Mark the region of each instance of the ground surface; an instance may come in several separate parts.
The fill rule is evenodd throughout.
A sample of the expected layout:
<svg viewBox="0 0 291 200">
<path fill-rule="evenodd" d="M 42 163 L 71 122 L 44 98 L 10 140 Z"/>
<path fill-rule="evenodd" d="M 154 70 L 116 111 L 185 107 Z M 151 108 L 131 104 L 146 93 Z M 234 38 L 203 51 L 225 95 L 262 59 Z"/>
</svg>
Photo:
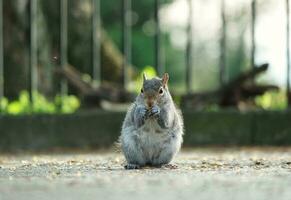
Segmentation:
<svg viewBox="0 0 291 200">
<path fill-rule="evenodd" d="M 21 199 L 83 199 L 154 199 L 217 199 L 243 199 L 267 200 L 274 199 L 291 199 L 291 148 L 214 148 L 196 149 L 181 152 L 174 162 L 178 167 L 178 169 L 163 168 L 157 169 L 148 168 L 140 170 L 127 171 L 123 169 L 124 160 L 120 154 L 116 153 L 96 152 L 88 153 L 42 154 L 0 155 L 0 200 Z"/>
</svg>

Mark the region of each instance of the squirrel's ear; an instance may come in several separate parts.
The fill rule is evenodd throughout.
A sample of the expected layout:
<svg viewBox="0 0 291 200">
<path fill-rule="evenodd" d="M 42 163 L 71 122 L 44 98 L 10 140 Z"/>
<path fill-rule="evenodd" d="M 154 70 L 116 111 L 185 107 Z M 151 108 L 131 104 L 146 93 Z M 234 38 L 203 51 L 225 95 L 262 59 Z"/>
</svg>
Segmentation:
<svg viewBox="0 0 291 200">
<path fill-rule="evenodd" d="M 167 86 L 167 85 L 169 78 L 169 74 L 167 73 L 165 73 L 162 78 L 162 82 L 163 86 Z"/>
<path fill-rule="evenodd" d="M 143 73 L 143 81 L 147 80 L 147 77 L 145 73 Z"/>
</svg>

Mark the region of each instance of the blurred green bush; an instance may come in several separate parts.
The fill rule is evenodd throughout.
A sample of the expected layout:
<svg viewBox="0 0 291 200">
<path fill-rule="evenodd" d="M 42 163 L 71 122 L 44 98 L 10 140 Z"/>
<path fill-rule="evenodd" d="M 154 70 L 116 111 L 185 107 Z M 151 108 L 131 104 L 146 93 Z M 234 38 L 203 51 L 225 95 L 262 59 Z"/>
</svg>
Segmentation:
<svg viewBox="0 0 291 200">
<path fill-rule="evenodd" d="M 58 113 L 63 113 L 61 114 L 71 113 L 75 112 L 80 106 L 80 102 L 78 98 L 76 96 L 70 95 L 64 96 L 58 95 L 57 94 L 53 100 L 49 100 L 44 96 L 37 92 L 33 92 L 32 99 L 33 97 L 33 102 L 30 101 L 30 97 L 28 91 L 22 91 L 19 95 L 18 99 L 13 101 L 9 101 L 8 99 L 4 97 L 5 98 L 0 99 L 0 113 L 5 114 L 9 114 L 16 115 L 20 114 L 43 113 L 51 113 L 49 114 Z"/>
<path fill-rule="evenodd" d="M 256 105 L 264 109 L 275 110 L 281 110 L 286 109 L 287 105 L 287 101 L 286 92 L 282 90 L 278 92 L 273 91 L 267 92 L 264 95 L 256 97 L 255 101 Z"/>
</svg>

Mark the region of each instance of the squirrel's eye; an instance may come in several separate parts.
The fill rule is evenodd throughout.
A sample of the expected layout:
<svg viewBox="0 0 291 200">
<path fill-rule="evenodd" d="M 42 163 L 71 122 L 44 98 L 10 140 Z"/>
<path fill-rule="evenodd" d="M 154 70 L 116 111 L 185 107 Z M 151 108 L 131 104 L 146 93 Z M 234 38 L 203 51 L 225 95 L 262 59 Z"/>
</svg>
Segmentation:
<svg viewBox="0 0 291 200">
<path fill-rule="evenodd" d="M 145 92 L 143 90 L 143 89 L 141 89 L 141 93 Z"/>
<path fill-rule="evenodd" d="M 159 90 L 159 94 L 163 94 L 163 89 L 161 87 Z"/>
</svg>

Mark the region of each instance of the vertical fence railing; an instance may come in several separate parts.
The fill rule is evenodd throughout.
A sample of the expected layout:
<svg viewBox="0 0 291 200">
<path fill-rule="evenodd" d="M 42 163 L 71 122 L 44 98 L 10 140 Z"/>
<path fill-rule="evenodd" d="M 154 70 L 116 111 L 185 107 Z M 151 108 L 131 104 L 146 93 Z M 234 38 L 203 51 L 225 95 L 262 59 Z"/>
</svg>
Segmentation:
<svg viewBox="0 0 291 200">
<path fill-rule="evenodd" d="M 0 100 L 3 96 L 4 98 L 4 71 L 3 48 L 3 15 L 4 17 L 3 12 L 3 0 L 0 0 Z"/>
<path fill-rule="evenodd" d="M 29 85 L 30 85 L 29 89 L 30 97 L 31 102 L 33 103 L 35 99 L 33 93 L 36 92 L 37 92 L 38 82 L 37 62 L 38 58 L 37 53 L 37 4 L 38 0 L 30 0 L 30 68 L 29 78 L 30 82 Z"/>
<path fill-rule="evenodd" d="M 128 79 L 128 66 L 130 65 L 131 61 L 131 0 L 122 0 L 122 49 L 124 57 L 123 59 L 122 72 L 122 84 L 125 89 L 127 87 Z"/>
<path fill-rule="evenodd" d="M 220 45 L 220 50 L 219 67 L 219 76 L 220 84 L 221 86 L 225 84 L 226 82 L 226 24 L 225 7 L 225 0 L 221 0 L 221 28 Z"/>
<path fill-rule="evenodd" d="M 38 90 L 38 75 L 37 64 L 38 60 L 37 27 L 37 4 L 38 0 L 30 0 L 30 59 L 29 88 L 31 99 L 33 101 L 33 92 Z M 101 56 L 100 52 L 101 48 L 101 32 L 100 0 L 92 0 L 93 11 L 92 14 L 92 45 L 93 79 L 100 84 L 101 78 Z M 122 0 L 122 11 L 123 15 L 122 20 L 122 48 L 124 56 L 123 67 L 123 86 L 126 88 L 128 72 L 128 67 L 131 62 L 131 0 Z M 68 63 L 68 0 L 60 0 L 60 64 L 62 68 L 66 67 Z M 187 33 L 186 62 L 186 81 L 187 93 L 191 92 L 193 79 L 192 75 L 193 65 L 193 30 L 192 23 L 193 17 L 192 0 L 188 0 L 189 14 Z M 155 66 L 159 76 L 164 72 L 164 67 L 161 63 L 161 37 L 159 13 L 160 0 L 155 0 L 154 2 L 155 38 Z M 222 28 L 220 42 L 220 80 L 221 84 L 226 83 L 225 70 L 226 60 L 225 56 L 226 46 L 226 25 L 225 4 L 225 0 L 221 0 L 221 12 Z M 289 107 L 291 105 L 290 84 L 290 10 L 289 8 L 290 4 L 289 0 L 286 0 L 286 56 L 287 66 L 286 83 L 288 102 Z M 3 0 L 0 0 L 0 98 L 4 96 L 4 67 L 3 26 Z M 256 44 L 255 39 L 256 13 L 256 0 L 252 0 L 251 5 L 251 66 L 255 67 Z M 64 79 L 61 80 L 61 94 L 63 95 L 67 94 L 68 90 L 67 81 Z"/>
<path fill-rule="evenodd" d="M 289 107 L 291 106 L 290 84 L 290 12 L 289 5 L 290 7 L 289 0 L 286 0 L 286 60 L 287 66 L 286 83 L 286 92 L 288 104 L 288 108 Z"/>
<path fill-rule="evenodd" d="M 155 30 L 155 52 L 155 65 L 158 75 L 161 76 L 164 72 L 164 66 L 162 65 L 161 58 L 161 38 L 160 23 L 159 12 L 160 4 L 160 0 L 155 0 L 154 3 L 154 12 Z"/>
<path fill-rule="evenodd" d="M 68 0 L 60 0 L 60 64 L 63 69 L 67 66 L 68 62 L 67 60 L 68 54 Z M 68 88 L 67 81 L 64 79 L 62 79 L 61 82 L 61 95 L 66 95 L 68 92 Z"/>
<path fill-rule="evenodd" d="M 192 6 L 193 6 L 192 0 L 188 0 L 187 2 L 188 2 L 189 11 L 188 16 L 187 35 L 186 58 L 186 89 L 187 93 L 188 93 L 192 92 L 193 76 L 193 24 L 192 26 L 193 18 L 193 10 Z"/>
<path fill-rule="evenodd" d="M 256 6 L 256 2 L 257 4 L 256 0 L 252 0 L 251 5 L 251 67 L 254 68 L 255 66 L 256 47 L 255 36 L 256 32 L 255 34 L 256 18 L 256 11 L 257 13 Z"/>
<path fill-rule="evenodd" d="M 95 87 L 99 86 L 101 82 L 101 35 L 101 23 L 100 4 L 100 0 L 92 0 L 92 47 L 92 66 L 93 64 L 92 76 L 94 84 Z"/>
</svg>

